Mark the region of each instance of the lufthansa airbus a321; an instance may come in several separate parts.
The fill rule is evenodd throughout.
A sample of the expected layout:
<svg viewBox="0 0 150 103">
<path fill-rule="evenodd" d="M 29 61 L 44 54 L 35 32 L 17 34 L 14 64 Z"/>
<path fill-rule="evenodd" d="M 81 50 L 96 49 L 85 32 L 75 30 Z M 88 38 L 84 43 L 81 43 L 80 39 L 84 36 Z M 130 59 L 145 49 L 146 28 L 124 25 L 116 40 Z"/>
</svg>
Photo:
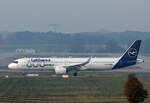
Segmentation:
<svg viewBox="0 0 150 103">
<path fill-rule="evenodd" d="M 72 71 L 74 72 L 74 76 L 78 71 L 95 70 L 101 71 L 99 70 L 113 70 L 120 69 L 125 67 L 132 66 L 143 62 L 145 61 L 141 59 L 137 59 L 139 51 L 140 46 L 141 44 L 141 40 L 136 40 L 126 51 L 121 57 L 113 58 L 77 58 L 23 58 L 15 60 L 11 63 L 8 66 L 9 69 L 26 69 L 24 70 L 31 69 L 54 69 L 55 73 L 58 74 L 66 74 Z"/>
</svg>

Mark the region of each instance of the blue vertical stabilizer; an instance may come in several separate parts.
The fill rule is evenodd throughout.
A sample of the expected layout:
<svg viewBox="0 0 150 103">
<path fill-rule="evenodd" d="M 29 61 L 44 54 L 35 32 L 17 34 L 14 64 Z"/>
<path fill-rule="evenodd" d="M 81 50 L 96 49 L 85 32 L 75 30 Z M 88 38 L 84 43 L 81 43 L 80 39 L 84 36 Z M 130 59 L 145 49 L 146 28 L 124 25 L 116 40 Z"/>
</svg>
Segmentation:
<svg viewBox="0 0 150 103">
<path fill-rule="evenodd" d="M 139 51 L 139 49 L 141 44 L 141 40 L 136 40 L 126 51 L 121 57 L 118 62 L 117 62 L 113 68 L 113 69 L 117 69 L 129 66 L 137 64 L 136 63 L 137 58 Z"/>
</svg>

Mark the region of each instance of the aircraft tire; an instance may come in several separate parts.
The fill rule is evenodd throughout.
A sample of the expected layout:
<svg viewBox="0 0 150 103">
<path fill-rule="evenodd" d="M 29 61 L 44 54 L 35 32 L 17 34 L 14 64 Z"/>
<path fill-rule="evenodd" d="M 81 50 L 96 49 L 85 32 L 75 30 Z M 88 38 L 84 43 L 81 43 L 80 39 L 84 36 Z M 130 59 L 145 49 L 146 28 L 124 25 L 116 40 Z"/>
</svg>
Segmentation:
<svg viewBox="0 0 150 103">
<path fill-rule="evenodd" d="M 72 76 L 78 76 L 78 73 L 76 72 L 72 74 L 74 75 Z"/>
</svg>

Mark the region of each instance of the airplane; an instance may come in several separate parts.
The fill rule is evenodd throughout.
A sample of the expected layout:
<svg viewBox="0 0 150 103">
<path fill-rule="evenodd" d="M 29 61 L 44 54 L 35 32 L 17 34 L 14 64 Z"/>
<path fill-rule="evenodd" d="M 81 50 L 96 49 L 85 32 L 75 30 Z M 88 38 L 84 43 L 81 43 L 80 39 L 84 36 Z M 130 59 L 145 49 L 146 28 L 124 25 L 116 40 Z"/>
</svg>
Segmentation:
<svg viewBox="0 0 150 103">
<path fill-rule="evenodd" d="M 141 40 L 137 40 L 133 42 L 133 43 L 126 51 L 121 57 L 111 58 L 91 58 L 93 57 L 87 58 L 23 58 L 14 60 L 13 62 L 8 65 L 8 68 L 11 69 L 21 69 L 25 70 L 32 69 L 52 69 L 54 70 L 56 74 L 61 74 L 59 75 L 67 74 L 72 71 L 74 71 L 74 76 L 77 76 L 78 71 L 84 71 L 88 70 L 92 71 L 109 70 L 115 70 L 120 69 L 131 66 L 142 63 L 145 61 L 142 59 L 137 59 L 139 51 L 140 46 L 141 44 Z"/>
</svg>

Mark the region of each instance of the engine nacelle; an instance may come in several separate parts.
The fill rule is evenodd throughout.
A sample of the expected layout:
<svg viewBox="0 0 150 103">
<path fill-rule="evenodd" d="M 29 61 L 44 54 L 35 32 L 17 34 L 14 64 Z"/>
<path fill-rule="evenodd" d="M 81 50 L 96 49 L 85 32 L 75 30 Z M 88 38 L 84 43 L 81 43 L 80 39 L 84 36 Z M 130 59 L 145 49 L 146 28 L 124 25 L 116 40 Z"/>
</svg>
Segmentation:
<svg viewBox="0 0 150 103">
<path fill-rule="evenodd" d="M 87 68 L 83 66 L 79 69 L 83 71 L 87 69 Z"/>
<path fill-rule="evenodd" d="M 66 70 L 67 71 L 65 67 L 60 66 L 56 66 L 55 69 L 55 73 L 58 74 L 66 74 Z"/>
</svg>

